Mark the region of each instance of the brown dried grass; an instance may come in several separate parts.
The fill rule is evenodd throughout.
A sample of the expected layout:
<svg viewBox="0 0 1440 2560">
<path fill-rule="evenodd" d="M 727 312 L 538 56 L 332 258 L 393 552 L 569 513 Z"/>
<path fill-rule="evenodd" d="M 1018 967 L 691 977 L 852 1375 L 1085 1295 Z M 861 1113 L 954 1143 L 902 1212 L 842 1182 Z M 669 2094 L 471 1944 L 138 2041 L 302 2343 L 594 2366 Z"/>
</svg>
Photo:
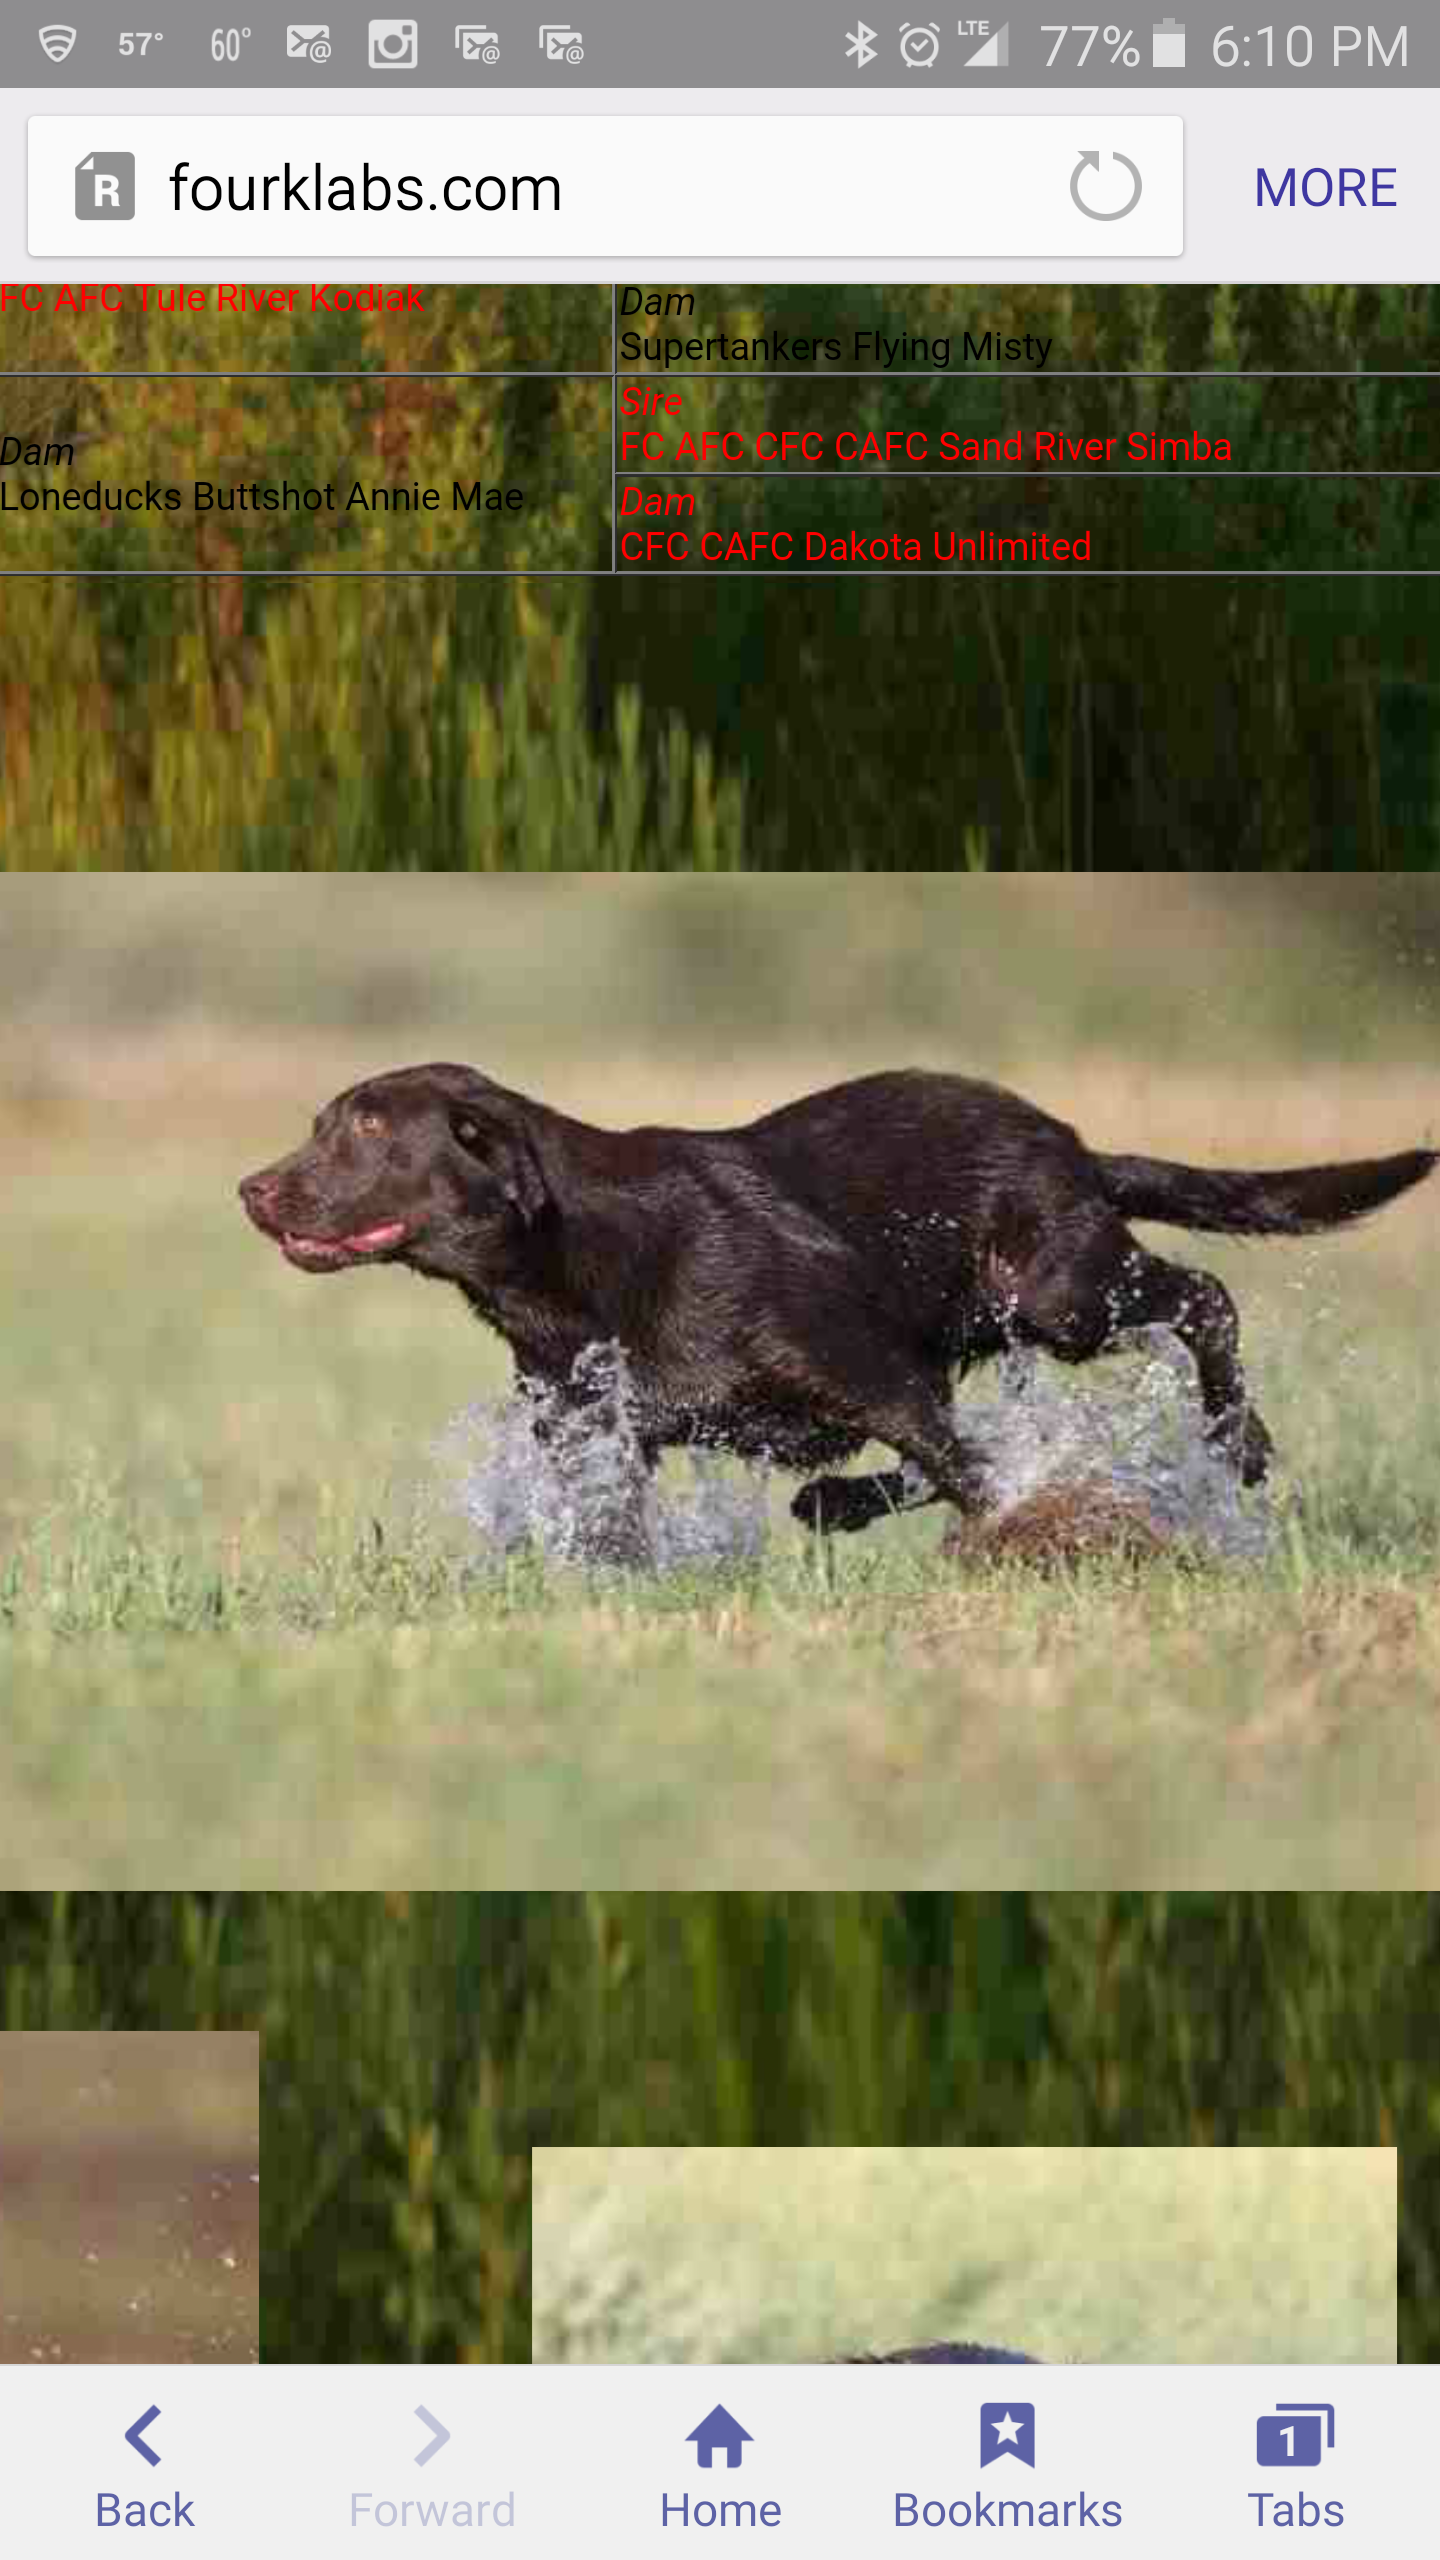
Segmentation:
<svg viewBox="0 0 1440 2560">
<path fill-rule="evenodd" d="M 1040 1572 L 1068 1571 L 1089 1562 L 1104 1561 L 1135 1567 L 1164 1558 L 1194 1563 L 1195 1551 L 1138 1502 L 1124 1497 L 1098 1478 L 1044 1488 L 1004 1510 L 974 1519 L 955 1519 L 941 1541 L 941 1553 L 954 1562 L 984 1567 L 1014 1562 Z"/>
</svg>

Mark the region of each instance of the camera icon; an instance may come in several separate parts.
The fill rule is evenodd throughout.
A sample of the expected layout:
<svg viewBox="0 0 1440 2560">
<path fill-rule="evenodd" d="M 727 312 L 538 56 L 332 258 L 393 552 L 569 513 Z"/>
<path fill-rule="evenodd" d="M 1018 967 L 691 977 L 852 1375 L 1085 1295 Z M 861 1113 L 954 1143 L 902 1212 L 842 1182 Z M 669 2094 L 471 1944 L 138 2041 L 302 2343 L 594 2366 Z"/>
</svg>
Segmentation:
<svg viewBox="0 0 1440 2560">
<path fill-rule="evenodd" d="M 382 70 L 412 70 L 416 68 L 418 56 L 418 22 L 412 19 L 374 19 L 369 22 L 369 67 Z"/>
</svg>

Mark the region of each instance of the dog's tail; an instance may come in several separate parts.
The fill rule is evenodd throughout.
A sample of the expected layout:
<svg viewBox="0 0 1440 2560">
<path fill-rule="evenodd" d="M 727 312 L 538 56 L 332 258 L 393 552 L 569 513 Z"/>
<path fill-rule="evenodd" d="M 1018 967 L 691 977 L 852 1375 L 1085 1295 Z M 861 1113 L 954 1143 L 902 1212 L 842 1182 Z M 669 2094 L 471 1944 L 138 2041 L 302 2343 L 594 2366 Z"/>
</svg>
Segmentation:
<svg viewBox="0 0 1440 2560">
<path fill-rule="evenodd" d="M 1136 1156 L 1100 1155 L 1096 1160 L 1105 1197 L 1122 1215 L 1176 1225 L 1189 1230 L 1259 1236 L 1297 1236 L 1342 1226 L 1376 1211 L 1427 1177 L 1440 1161 L 1440 1151 L 1419 1149 L 1381 1159 L 1265 1172 L 1210 1170 Z"/>
</svg>

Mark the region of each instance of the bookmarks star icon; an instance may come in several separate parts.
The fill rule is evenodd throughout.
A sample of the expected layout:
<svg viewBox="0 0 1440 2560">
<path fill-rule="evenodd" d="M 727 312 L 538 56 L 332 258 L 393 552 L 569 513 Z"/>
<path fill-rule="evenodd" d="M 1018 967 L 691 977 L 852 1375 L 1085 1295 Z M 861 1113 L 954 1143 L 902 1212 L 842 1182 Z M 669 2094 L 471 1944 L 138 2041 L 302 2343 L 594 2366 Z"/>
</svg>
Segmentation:
<svg viewBox="0 0 1440 2560">
<path fill-rule="evenodd" d="M 1033 2468 L 1035 2404 L 1013 2401 L 983 2403 L 981 2409 L 981 2432 L 980 2458 L 982 2467 L 1007 2454 Z"/>
</svg>

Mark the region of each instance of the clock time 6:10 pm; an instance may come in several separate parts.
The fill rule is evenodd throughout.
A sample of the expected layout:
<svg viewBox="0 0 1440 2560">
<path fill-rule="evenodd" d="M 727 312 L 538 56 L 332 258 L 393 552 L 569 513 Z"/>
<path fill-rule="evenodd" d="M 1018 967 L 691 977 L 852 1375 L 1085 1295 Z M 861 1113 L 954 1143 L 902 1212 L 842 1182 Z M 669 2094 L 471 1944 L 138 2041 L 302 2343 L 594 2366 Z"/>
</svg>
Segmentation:
<svg viewBox="0 0 1440 2560">
<path fill-rule="evenodd" d="M 1212 44 L 1212 59 L 1219 68 L 1249 68 L 1253 59 L 1272 69 L 1280 60 L 1297 70 L 1309 66 L 1315 58 L 1315 35 L 1308 26 L 1297 25 L 1281 30 L 1270 24 L 1244 32 L 1231 24 L 1218 29 Z M 1331 65 L 1404 71 L 1407 65 L 1407 29 L 1403 24 L 1388 35 L 1371 25 L 1335 24 L 1322 33 L 1322 59 L 1325 33 L 1329 33 Z"/>
</svg>

